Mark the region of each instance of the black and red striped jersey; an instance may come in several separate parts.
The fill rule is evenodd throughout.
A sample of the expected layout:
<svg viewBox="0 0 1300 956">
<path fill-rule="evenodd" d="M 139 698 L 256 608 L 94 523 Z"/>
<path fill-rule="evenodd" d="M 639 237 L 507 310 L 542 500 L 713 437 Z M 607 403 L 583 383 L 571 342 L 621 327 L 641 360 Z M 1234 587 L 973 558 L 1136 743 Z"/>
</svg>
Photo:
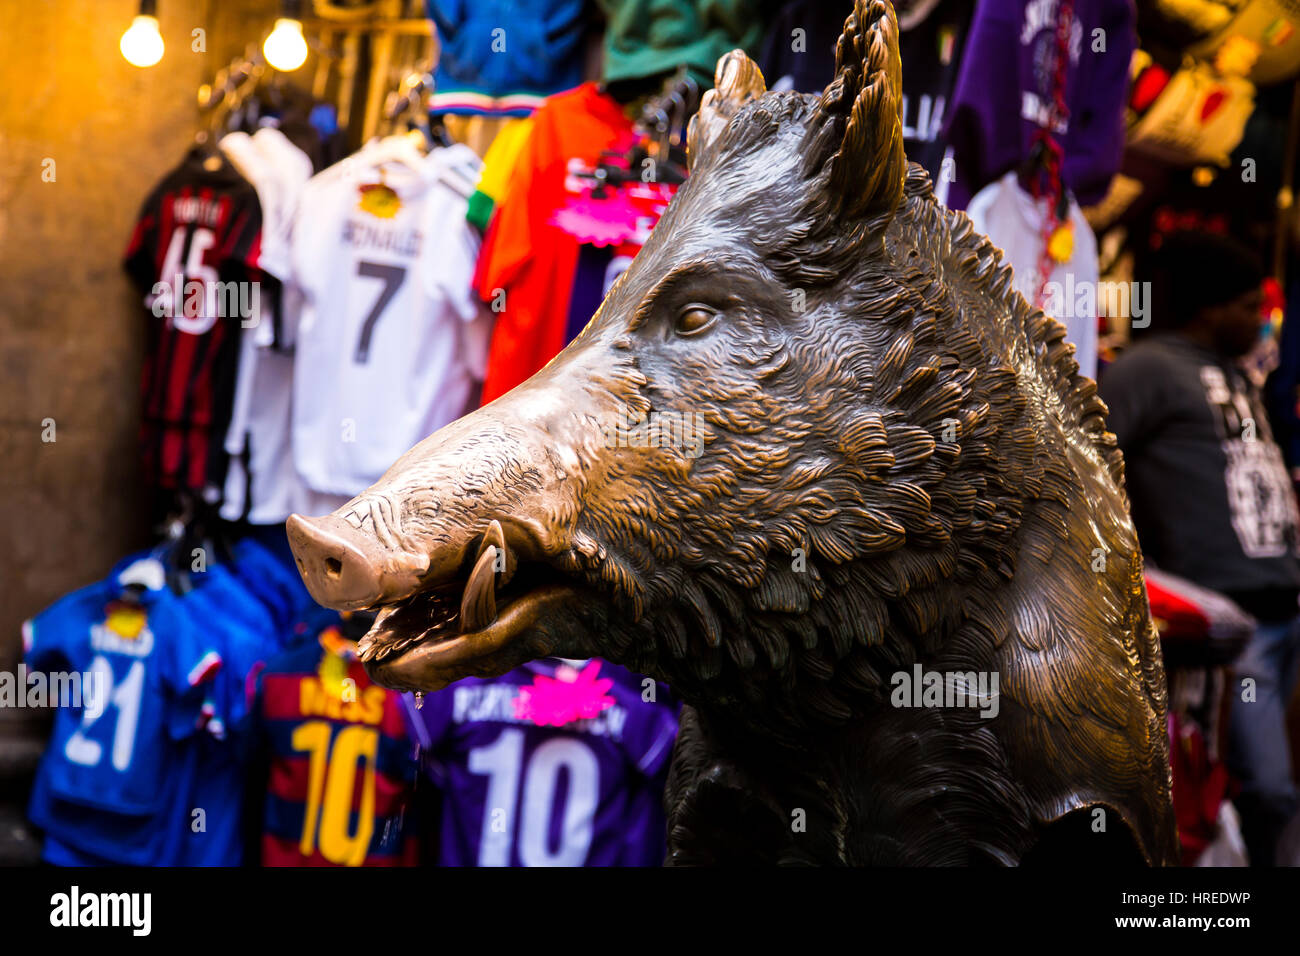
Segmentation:
<svg viewBox="0 0 1300 956">
<path fill-rule="evenodd" d="M 231 408 L 240 334 L 259 320 L 263 279 L 259 266 L 262 214 L 254 187 L 220 154 L 196 146 L 154 189 L 144 203 L 124 258 L 124 268 L 142 293 L 149 312 L 148 346 L 142 376 L 143 410 L 141 436 L 145 479 L 157 487 L 211 493 L 222 487 L 227 459 L 224 443 Z"/>
</svg>

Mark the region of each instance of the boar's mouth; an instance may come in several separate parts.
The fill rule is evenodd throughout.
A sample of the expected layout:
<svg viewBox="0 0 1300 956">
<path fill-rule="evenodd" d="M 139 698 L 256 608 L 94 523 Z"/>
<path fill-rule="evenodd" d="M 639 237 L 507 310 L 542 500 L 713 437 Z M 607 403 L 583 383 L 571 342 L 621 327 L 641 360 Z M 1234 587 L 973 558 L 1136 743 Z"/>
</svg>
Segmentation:
<svg viewBox="0 0 1300 956">
<path fill-rule="evenodd" d="M 467 556 L 452 577 L 435 581 L 422 581 L 404 596 L 384 597 L 374 624 L 358 645 L 358 654 L 375 679 L 398 690 L 435 690 L 469 673 L 485 676 L 502 672 L 535 655 L 516 644 L 540 625 L 563 615 L 577 591 L 574 583 L 542 560 L 521 560 L 508 544 L 500 522 L 492 520 L 471 562 Z"/>
</svg>

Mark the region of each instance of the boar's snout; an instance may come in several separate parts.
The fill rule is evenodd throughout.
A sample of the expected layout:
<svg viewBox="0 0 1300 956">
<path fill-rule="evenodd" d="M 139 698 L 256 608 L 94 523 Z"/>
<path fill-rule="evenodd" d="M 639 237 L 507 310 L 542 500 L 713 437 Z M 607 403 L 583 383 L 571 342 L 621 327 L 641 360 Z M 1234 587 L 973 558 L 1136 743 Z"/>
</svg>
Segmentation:
<svg viewBox="0 0 1300 956">
<path fill-rule="evenodd" d="M 420 578 L 429 568 L 429 557 L 383 549 L 370 537 L 365 535 L 341 518 L 334 515 L 313 518 L 291 515 L 285 527 L 300 572 L 313 599 L 322 605 L 342 609 L 365 608 L 402 598 L 417 588 Z"/>
</svg>

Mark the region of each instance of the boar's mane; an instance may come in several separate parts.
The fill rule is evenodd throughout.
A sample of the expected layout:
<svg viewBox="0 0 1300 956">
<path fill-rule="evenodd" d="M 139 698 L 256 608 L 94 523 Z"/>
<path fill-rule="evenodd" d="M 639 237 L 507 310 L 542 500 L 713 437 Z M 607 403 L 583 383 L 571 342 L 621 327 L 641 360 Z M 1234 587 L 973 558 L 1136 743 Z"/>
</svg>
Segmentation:
<svg viewBox="0 0 1300 956">
<path fill-rule="evenodd" d="M 703 455 L 693 461 L 660 448 L 645 494 L 588 496 L 567 569 L 599 582 L 619 609 L 599 621 L 598 654 L 666 679 L 699 705 L 685 717 L 668 804 L 691 805 L 686 791 L 718 771 L 717 753 L 743 753 L 748 735 L 802 749 L 827 732 L 856 739 L 849 767 L 819 766 L 804 779 L 807 803 L 841 820 L 853 816 L 825 786 L 840 774 L 874 773 L 872 818 L 925 861 L 957 857 L 939 816 L 969 814 L 986 832 L 1004 827 L 989 853 L 1011 861 L 1031 842 L 1029 819 L 1054 820 L 1083 805 L 1116 805 L 1138 833 L 1158 833 L 1162 846 L 1143 846 L 1149 860 L 1169 853 L 1164 679 L 1141 574 L 1142 562 L 1122 491 L 1123 465 L 1094 382 L 1080 375 L 1063 327 L 1013 290 L 1011 268 L 965 216 L 936 202 L 928 175 L 871 138 L 900 143 L 896 102 L 865 81 L 855 98 L 834 85 L 820 98 L 794 93 L 762 94 L 703 118 L 692 132 L 692 176 L 574 349 L 614 331 L 620 362 L 593 375 L 619 402 L 638 411 L 666 407 L 702 415 L 710 430 Z M 803 296 L 803 308 L 779 309 L 725 360 L 706 348 L 680 359 L 670 382 L 638 355 L 627 316 L 648 288 L 640 264 L 659 274 L 713 267 L 720 288 L 764 285 Z M 891 677 L 923 662 L 926 670 L 999 675 L 1000 715 L 993 721 L 953 708 L 898 710 L 890 705 Z M 854 72 L 852 19 L 840 44 L 841 78 Z M 944 809 L 926 808 L 941 777 Z M 842 846 L 811 850 L 812 857 L 844 856 Z M 1153 778 L 1156 791 L 1119 799 Z M 845 153 L 856 135 L 859 167 Z"/>
<path fill-rule="evenodd" d="M 771 707 L 776 726 L 843 721 L 886 694 L 885 676 L 942 647 L 958 661 L 983 670 L 1009 634 L 1005 590 L 1022 564 L 1045 571 L 1067 560 L 1084 572 L 1074 587 L 1055 590 L 1050 605 L 1075 620 L 1097 596 L 1093 549 L 1136 551 L 1133 540 L 1104 540 L 1068 517 L 1100 473 L 1119 483 L 1123 467 L 1093 382 L 1080 376 L 1063 328 L 1013 291 L 1011 269 L 965 217 L 936 203 L 925 171 L 912 164 L 897 208 L 847 224 L 828 215 L 826 166 L 800 176 L 804 153 L 787 147 L 793 136 L 818 141 L 816 97 L 770 93 L 740 109 L 700 163 L 640 257 L 671 256 L 657 241 L 699 229 L 742 235 L 753 251 L 744 264 L 777 286 L 804 291 L 807 305 L 799 335 L 757 339 L 739 359 L 753 371 L 743 380 L 713 366 L 710 353 L 682 367 L 670 405 L 703 414 L 711 433 L 702 458 L 662 462 L 652 499 L 593 498 L 577 518 L 585 551 L 601 551 L 598 562 L 573 555 L 573 570 L 593 571 L 626 602 L 638 627 L 611 622 L 607 655 L 689 686 Z M 663 394 L 624 338 L 625 365 L 608 373 L 608 389 L 637 411 L 664 406 Z M 621 319 L 607 302 L 591 331 Z M 1112 522 L 1123 526 L 1123 504 L 1111 486 Z M 1044 640 L 1060 625 L 1043 620 L 1034 625 Z"/>
</svg>

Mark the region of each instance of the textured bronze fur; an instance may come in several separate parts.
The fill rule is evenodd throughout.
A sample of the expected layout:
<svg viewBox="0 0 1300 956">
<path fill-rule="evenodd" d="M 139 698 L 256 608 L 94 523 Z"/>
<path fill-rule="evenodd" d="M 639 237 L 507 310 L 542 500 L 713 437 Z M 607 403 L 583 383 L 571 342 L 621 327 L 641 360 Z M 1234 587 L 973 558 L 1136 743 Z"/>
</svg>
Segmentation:
<svg viewBox="0 0 1300 956">
<path fill-rule="evenodd" d="M 420 443 L 367 492 L 328 519 L 290 519 L 290 535 L 308 586 L 325 604 L 394 607 L 362 645 L 374 678 L 396 688 L 436 690 L 463 676 L 498 674 L 539 655 L 601 656 L 667 681 L 687 699 L 668 790 L 670 862 L 1017 863 L 1082 810 L 1087 824 L 1070 853 L 1099 852 L 1123 835 L 1148 863 L 1175 862 L 1163 672 L 1122 485 L 1122 462 L 1092 381 L 1079 376 L 1062 328 L 1012 291 L 1010 268 L 964 216 L 936 204 L 926 174 L 902 156 L 896 19 L 888 3 L 859 0 L 837 48 L 837 78 L 822 96 L 764 93 L 759 70 L 739 52 L 726 56 L 689 137 L 693 173 L 643 250 L 579 338 L 530 382 Z M 998 674 L 1000 698 L 995 718 L 968 707 L 893 707 L 891 677 L 919 663 L 928 671 Z M 607 440 L 610 423 L 625 411 L 700 415 L 703 453 L 693 457 L 687 443 Z M 490 538 L 511 555 L 495 603 L 467 578 Z M 680 316 L 711 312 L 714 321 L 696 330 Z"/>
</svg>

